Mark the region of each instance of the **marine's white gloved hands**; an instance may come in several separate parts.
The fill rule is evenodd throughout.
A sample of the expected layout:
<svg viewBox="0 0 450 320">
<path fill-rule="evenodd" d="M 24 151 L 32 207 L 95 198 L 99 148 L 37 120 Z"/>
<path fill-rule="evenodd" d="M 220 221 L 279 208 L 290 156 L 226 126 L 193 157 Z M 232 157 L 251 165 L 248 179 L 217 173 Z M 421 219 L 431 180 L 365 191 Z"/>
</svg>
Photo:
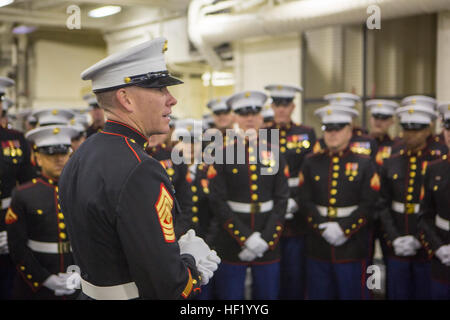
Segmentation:
<svg viewBox="0 0 450 320">
<path fill-rule="evenodd" d="M 336 222 L 324 222 L 326 223 L 322 223 L 318 226 L 321 230 L 325 229 L 322 233 L 322 237 L 329 243 L 334 246 L 339 246 L 345 243 L 348 239 L 345 235 L 339 224 Z"/>
<path fill-rule="evenodd" d="M 440 247 L 435 251 L 435 255 L 444 265 L 449 266 L 450 266 L 450 244 L 448 244 Z"/>
<path fill-rule="evenodd" d="M 257 257 L 257 255 L 252 251 L 245 247 L 244 247 L 238 255 L 238 256 L 240 260 L 249 262 L 255 260 Z"/>
<path fill-rule="evenodd" d="M 56 296 L 69 295 L 74 293 L 76 291 L 73 289 L 68 289 L 66 284 L 67 282 L 67 278 L 71 275 L 67 274 L 63 274 L 59 275 L 52 275 L 47 278 L 44 282 L 43 285 L 48 288 L 54 292 Z"/>
<path fill-rule="evenodd" d="M 210 253 L 210 249 L 203 239 L 195 235 L 195 231 L 193 229 L 189 229 L 183 236 L 181 236 L 178 242 L 180 249 L 180 254 L 189 254 L 193 256 L 197 264 L 201 259 L 205 259 Z"/>
<path fill-rule="evenodd" d="M 197 269 L 201 274 L 202 278 L 201 279 L 202 285 L 206 285 L 212 277 L 214 273 L 218 268 L 219 263 L 220 264 L 221 260 L 218 256 L 216 252 L 217 251 L 211 250 L 210 254 L 205 258 L 207 259 L 201 259 L 197 265 Z"/>
<path fill-rule="evenodd" d="M 417 245 L 415 241 L 416 240 L 413 236 L 409 235 L 408 236 L 404 236 L 394 239 L 393 244 L 395 254 L 399 256 L 412 256 L 416 254 L 417 249 Z"/>
<path fill-rule="evenodd" d="M 244 245 L 246 248 L 255 253 L 258 257 L 262 257 L 265 251 L 267 251 L 268 247 L 269 247 L 267 242 L 263 239 L 262 240 L 261 235 L 259 232 L 255 232 L 250 235 L 250 237 L 245 241 Z"/>
<path fill-rule="evenodd" d="M 180 254 L 191 254 L 194 258 L 196 262 L 196 269 L 200 272 L 202 279 L 202 285 L 206 285 L 209 281 L 213 274 L 217 269 L 221 261 L 216 252 L 216 251 L 210 249 L 203 239 L 195 235 L 195 231 L 191 229 L 179 239 L 178 243 L 180 247 Z"/>
<path fill-rule="evenodd" d="M 0 254 L 8 254 L 9 252 L 7 240 L 7 231 L 3 231 L 1 232 L 0 233 Z"/>
<path fill-rule="evenodd" d="M 205 267 L 201 265 L 198 265 L 197 268 L 201 275 L 201 285 L 207 285 L 209 282 L 210 278 L 214 277 L 213 276 L 213 271 L 211 271 Z"/>
<path fill-rule="evenodd" d="M 298 206 L 295 200 L 291 198 L 288 199 L 288 200 L 286 212 L 285 217 L 286 220 L 289 220 L 293 219 L 294 215 L 292 214 L 294 213 L 298 210 Z"/>
</svg>

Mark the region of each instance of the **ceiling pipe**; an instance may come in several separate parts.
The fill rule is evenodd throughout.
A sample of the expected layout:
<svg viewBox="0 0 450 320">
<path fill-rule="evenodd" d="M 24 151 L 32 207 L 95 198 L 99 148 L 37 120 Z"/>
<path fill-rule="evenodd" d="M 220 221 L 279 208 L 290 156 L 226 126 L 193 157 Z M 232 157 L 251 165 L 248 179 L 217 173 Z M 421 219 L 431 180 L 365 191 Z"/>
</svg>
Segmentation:
<svg viewBox="0 0 450 320">
<path fill-rule="evenodd" d="M 307 0 L 286 2 L 276 6 L 272 5 L 264 6 L 251 13 L 229 13 L 210 15 L 202 15 L 201 10 L 212 4 L 210 0 L 193 0 L 188 10 L 189 35 L 193 43 L 204 56 L 208 63 L 212 65 L 215 70 L 223 67 L 220 57 L 214 52 L 213 47 L 220 44 L 259 36 L 276 35 L 293 32 L 299 32 L 316 28 L 346 24 L 360 24 L 366 22 L 370 15 L 367 11 L 369 6 L 374 5 L 380 7 L 381 23 L 385 19 L 429 13 L 444 10 L 450 10 L 450 2 L 446 0 L 342 0 Z"/>
</svg>

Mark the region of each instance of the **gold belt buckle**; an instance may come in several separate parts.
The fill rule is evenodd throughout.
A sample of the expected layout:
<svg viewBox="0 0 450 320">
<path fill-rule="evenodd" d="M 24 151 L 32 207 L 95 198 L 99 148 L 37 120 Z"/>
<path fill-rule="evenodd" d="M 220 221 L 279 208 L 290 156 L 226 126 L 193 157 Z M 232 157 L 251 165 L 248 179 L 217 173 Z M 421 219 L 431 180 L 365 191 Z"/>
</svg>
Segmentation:
<svg viewBox="0 0 450 320">
<path fill-rule="evenodd" d="M 255 214 L 260 212 L 261 208 L 261 204 L 259 202 L 257 203 L 251 203 L 250 213 Z"/>
<path fill-rule="evenodd" d="M 333 217 L 333 218 L 337 216 L 337 209 L 333 207 L 328 207 L 328 217 Z"/>
<path fill-rule="evenodd" d="M 406 205 L 405 203 L 405 213 L 408 214 L 414 214 L 415 212 L 415 204 L 411 203 L 407 203 Z"/>
<path fill-rule="evenodd" d="M 62 242 L 58 243 L 58 251 L 60 254 L 65 253 L 69 253 L 70 251 L 70 242 Z"/>
</svg>

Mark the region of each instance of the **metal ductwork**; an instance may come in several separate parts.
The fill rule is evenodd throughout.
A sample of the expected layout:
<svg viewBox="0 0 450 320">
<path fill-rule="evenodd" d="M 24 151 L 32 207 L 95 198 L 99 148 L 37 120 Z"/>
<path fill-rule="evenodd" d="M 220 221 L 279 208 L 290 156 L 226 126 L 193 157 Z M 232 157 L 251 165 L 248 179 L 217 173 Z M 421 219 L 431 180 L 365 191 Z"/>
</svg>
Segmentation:
<svg viewBox="0 0 450 320">
<path fill-rule="evenodd" d="M 371 13 L 367 10 L 372 4 L 380 7 L 381 21 L 385 19 L 436 12 L 442 10 L 450 10 L 450 2 L 446 0 L 319 0 L 302 0 L 287 2 L 277 5 L 271 0 L 262 1 L 248 0 L 240 1 L 240 9 L 244 1 L 254 4 L 253 12 L 249 13 L 247 9 L 244 13 L 236 7 L 236 1 L 226 1 L 214 4 L 214 0 L 193 0 L 190 5 L 188 14 L 189 22 L 189 36 L 192 42 L 203 55 L 208 62 L 215 69 L 222 69 L 224 64 L 212 48 L 219 44 L 258 36 L 273 35 L 296 32 L 334 25 L 365 23 Z M 215 6 L 222 11 L 230 11 L 230 13 L 212 14 Z"/>
</svg>

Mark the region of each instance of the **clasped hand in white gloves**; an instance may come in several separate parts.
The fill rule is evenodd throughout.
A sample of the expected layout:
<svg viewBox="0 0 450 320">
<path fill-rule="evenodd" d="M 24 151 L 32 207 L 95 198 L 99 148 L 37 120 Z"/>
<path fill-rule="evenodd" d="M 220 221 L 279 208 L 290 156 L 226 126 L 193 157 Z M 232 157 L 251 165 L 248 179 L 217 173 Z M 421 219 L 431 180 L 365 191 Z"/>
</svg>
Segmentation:
<svg viewBox="0 0 450 320">
<path fill-rule="evenodd" d="M 291 198 L 288 199 L 288 200 L 286 212 L 285 217 L 286 220 L 291 220 L 292 218 L 293 220 L 294 214 L 298 209 L 299 208 L 295 200 Z"/>
<path fill-rule="evenodd" d="M 193 229 L 189 229 L 182 237 L 181 236 L 178 242 L 180 249 L 180 254 L 189 254 L 193 256 L 196 262 L 196 266 L 198 270 L 201 274 L 202 280 L 201 280 L 203 285 L 207 284 L 215 271 L 216 271 L 221 260 L 220 259 L 215 251 L 210 249 L 203 239 L 195 235 L 195 231 Z"/>
<path fill-rule="evenodd" d="M 447 266 L 450 266 L 450 244 L 448 244 L 440 247 L 435 251 L 435 255 L 442 263 L 443 264 Z"/>
<path fill-rule="evenodd" d="M 47 278 L 44 282 L 43 285 L 49 289 L 53 291 L 56 296 L 60 296 L 73 294 L 76 291 L 73 289 L 69 289 L 67 286 L 67 279 L 72 275 L 70 274 L 64 273 L 60 273 L 57 275 L 52 275 Z"/>
<path fill-rule="evenodd" d="M 268 250 L 268 244 L 265 240 L 261 238 L 261 236 L 260 232 L 255 232 L 250 235 L 250 236 L 245 242 L 244 244 L 245 248 L 246 248 L 253 252 L 258 256 L 256 257 L 262 257 L 264 253 Z"/>
<path fill-rule="evenodd" d="M 337 222 L 324 222 L 326 223 L 322 223 L 318 226 L 320 230 L 324 230 L 322 233 L 322 237 L 329 243 L 334 246 L 339 246 L 345 243 L 348 239 L 345 235 L 343 231 Z"/>
<path fill-rule="evenodd" d="M 0 254 L 8 254 L 9 252 L 7 240 L 7 231 L 3 231 L 1 232 L 0 233 Z"/>
<path fill-rule="evenodd" d="M 244 247 L 238 255 L 238 256 L 240 260 L 249 262 L 255 260 L 257 257 L 257 255 L 252 251 L 245 247 Z"/>
<path fill-rule="evenodd" d="M 420 243 L 416 238 L 411 235 L 406 235 L 408 236 L 397 237 L 399 238 L 394 239 L 393 243 L 394 251 L 397 256 L 412 256 L 416 254 L 417 250 L 421 248 L 421 244 Z"/>
</svg>

